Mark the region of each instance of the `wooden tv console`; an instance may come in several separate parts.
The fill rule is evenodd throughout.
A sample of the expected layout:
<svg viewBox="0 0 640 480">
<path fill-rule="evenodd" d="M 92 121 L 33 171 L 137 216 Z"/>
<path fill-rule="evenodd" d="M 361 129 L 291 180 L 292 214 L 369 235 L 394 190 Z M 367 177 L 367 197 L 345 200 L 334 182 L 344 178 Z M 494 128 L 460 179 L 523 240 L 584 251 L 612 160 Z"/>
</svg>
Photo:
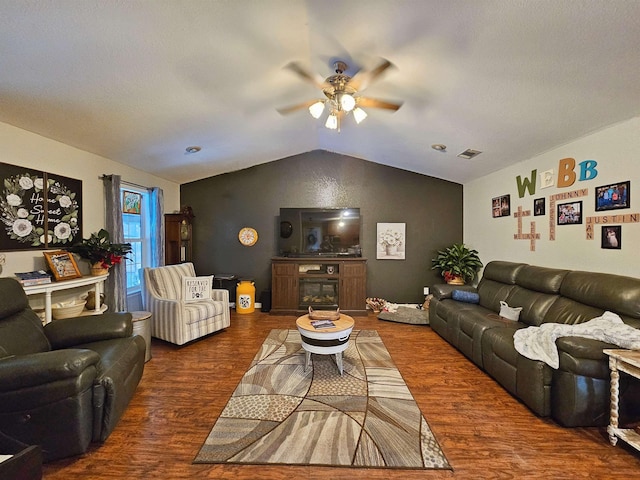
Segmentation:
<svg viewBox="0 0 640 480">
<path fill-rule="evenodd" d="M 366 259 L 361 257 L 326 257 L 299 258 L 277 257 L 272 258 L 272 296 L 270 313 L 276 315 L 302 315 L 308 312 L 308 306 L 320 310 L 334 310 L 338 308 L 347 315 L 367 315 L 366 304 Z"/>
</svg>

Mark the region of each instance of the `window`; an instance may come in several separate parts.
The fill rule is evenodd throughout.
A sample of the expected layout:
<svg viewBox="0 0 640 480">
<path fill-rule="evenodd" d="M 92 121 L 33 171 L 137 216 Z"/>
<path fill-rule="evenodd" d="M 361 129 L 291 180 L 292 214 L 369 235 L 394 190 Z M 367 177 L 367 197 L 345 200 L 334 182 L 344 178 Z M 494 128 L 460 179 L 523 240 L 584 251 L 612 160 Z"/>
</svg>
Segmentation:
<svg viewBox="0 0 640 480">
<path fill-rule="evenodd" d="M 149 215 L 149 196 L 147 191 L 123 183 L 121 191 L 133 192 L 141 194 L 140 214 L 126 213 L 122 213 L 123 221 L 123 229 L 125 242 L 130 243 L 132 247 L 132 251 L 128 255 L 126 262 L 127 290 L 128 295 L 134 292 L 140 291 L 142 282 L 142 268 L 150 266 L 149 227 L 150 218 Z"/>
</svg>

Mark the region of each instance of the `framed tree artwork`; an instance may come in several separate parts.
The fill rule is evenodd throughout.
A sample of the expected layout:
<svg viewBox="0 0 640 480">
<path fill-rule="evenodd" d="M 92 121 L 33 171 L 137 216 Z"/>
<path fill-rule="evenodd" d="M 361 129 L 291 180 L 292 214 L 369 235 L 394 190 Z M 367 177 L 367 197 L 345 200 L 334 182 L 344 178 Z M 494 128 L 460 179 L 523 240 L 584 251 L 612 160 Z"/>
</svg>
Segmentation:
<svg viewBox="0 0 640 480">
<path fill-rule="evenodd" d="M 128 191 L 123 191 L 122 212 L 128 214 L 141 214 L 141 206 L 142 196 L 140 193 Z"/>
</svg>

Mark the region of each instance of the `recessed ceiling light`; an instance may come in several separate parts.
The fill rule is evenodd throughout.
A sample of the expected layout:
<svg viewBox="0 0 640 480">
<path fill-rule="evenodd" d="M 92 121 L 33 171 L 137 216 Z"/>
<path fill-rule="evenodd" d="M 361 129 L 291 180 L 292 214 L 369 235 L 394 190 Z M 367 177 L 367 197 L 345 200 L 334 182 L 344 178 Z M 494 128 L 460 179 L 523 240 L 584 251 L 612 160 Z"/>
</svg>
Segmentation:
<svg viewBox="0 0 640 480">
<path fill-rule="evenodd" d="M 446 145 L 442 144 L 433 144 L 432 143 L 431 148 L 438 151 L 445 151 L 446 149 Z"/>
<path fill-rule="evenodd" d="M 482 152 L 477 150 L 471 149 L 467 149 L 456 156 L 458 157 L 466 159 L 470 159 L 482 153 Z"/>
<path fill-rule="evenodd" d="M 198 152 L 201 151 L 201 147 L 197 146 L 190 146 L 185 149 L 187 155 L 188 154 L 193 154 Z"/>
</svg>

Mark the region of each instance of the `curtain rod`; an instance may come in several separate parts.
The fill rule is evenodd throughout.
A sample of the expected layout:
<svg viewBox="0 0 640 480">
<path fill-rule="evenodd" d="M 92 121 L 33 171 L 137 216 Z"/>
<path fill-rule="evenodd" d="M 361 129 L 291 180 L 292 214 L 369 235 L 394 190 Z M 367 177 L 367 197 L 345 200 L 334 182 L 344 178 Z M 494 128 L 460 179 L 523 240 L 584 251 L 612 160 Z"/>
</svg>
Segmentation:
<svg viewBox="0 0 640 480">
<path fill-rule="evenodd" d="M 141 185 L 131 182 L 125 180 L 121 180 L 121 184 L 122 183 L 132 186 L 150 191 L 152 187 L 149 187 Z M 111 179 L 112 175 L 103 174 L 103 175 L 99 177 L 101 180 L 107 178 Z"/>
</svg>

